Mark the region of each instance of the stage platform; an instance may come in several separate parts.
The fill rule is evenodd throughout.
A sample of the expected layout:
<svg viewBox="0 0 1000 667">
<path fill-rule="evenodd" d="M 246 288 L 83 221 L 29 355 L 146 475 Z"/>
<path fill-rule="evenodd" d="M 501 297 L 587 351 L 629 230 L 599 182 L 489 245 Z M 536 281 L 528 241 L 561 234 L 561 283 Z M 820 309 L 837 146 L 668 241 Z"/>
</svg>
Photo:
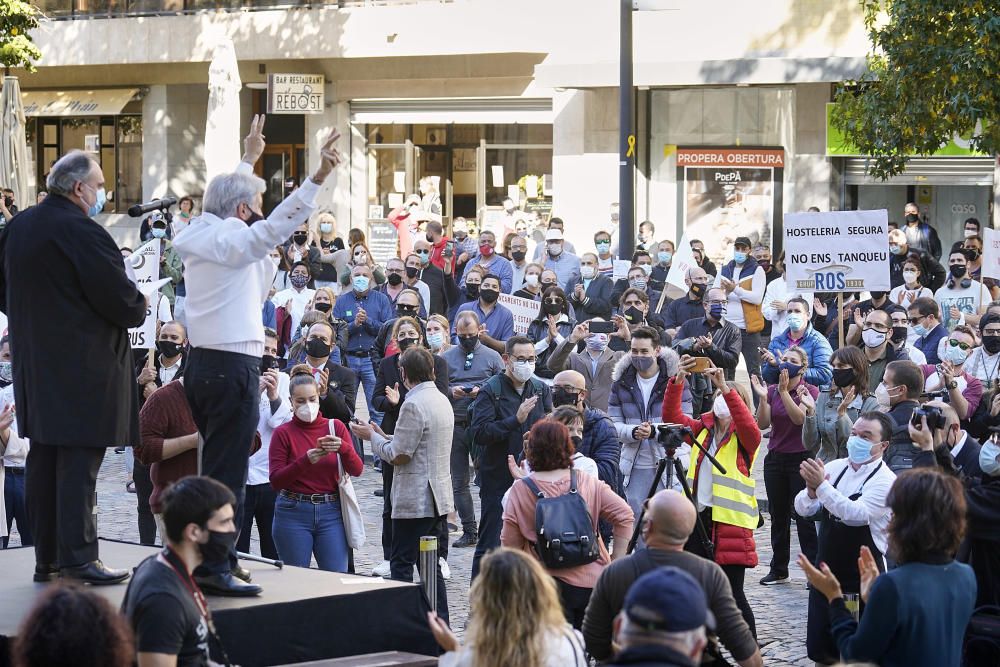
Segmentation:
<svg viewBox="0 0 1000 667">
<path fill-rule="evenodd" d="M 255 562 L 241 561 L 264 590 L 261 596 L 253 598 L 228 598 L 207 596 L 218 632 L 233 663 L 244 667 L 287 664 L 390 651 L 436 656 L 439 650 L 426 622 L 427 602 L 418 585 L 359 576 L 292 567 L 281 569 Z M 0 549 L 0 666 L 10 665 L 9 644 L 37 597 L 49 584 L 33 584 L 34 553 L 32 548 Z M 100 558 L 111 567 L 136 567 L 143 559 L 157 552 L 156 548 L 100 539 Z M 108 599 L 116 608 L 120 607 L 127 585 L 89 587 Z"/>
</svg>

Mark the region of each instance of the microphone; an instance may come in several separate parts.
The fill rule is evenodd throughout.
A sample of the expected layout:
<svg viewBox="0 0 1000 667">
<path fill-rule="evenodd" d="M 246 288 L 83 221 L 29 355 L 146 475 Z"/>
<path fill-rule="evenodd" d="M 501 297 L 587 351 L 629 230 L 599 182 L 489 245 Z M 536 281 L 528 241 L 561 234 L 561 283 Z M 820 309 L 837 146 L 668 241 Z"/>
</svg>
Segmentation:
<svg viewBox="0 0 1000 667">
<path fill-rule="evenodd" d="M 153 211 L 165 209 L 177 204 L 177 198 L 173 197 L 165 197 L 160 199 L 156 199 L 144 204 L 137 204 L 130 207 L 127 212 L 130 217 L 140 217 Z"/>
</svg>

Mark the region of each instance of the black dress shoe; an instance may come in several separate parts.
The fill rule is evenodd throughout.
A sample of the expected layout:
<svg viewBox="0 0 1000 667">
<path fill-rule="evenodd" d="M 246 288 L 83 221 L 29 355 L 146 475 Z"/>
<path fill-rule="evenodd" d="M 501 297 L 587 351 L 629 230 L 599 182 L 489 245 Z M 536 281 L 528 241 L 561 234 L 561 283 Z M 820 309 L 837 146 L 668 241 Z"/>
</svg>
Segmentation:
<svg viewBox="0 0 1000 667">
<path fill-rule="evenodd" d="M 60 576 L 58 567 L 52 564 L 36 564 L 33 577 L 33 581 L 39 583 L 44 583 L 58 580 Z"/>
<path fill-rule="evenodd" d="M 263 589 L 258 585 L 243 582 L 235 577 L 229 572 L 218 574 L 196 577 L 196 581 L 205 594 L 238 597 L 249 597 L 259 595 Z"/>
<path fill-rule="evenodd" d="M 247 569 L 238 565 L 232 568 L 231 573 L 233 576 L 243 581 L 243 582 L 250 583 L 252 580 L 252 573 Z"/>
<path fill-rule="evenodd" d="M 467 532 L 463 532 L 462 536 L 452 544 L 452 547 L 457 548 L 466 548 L 476 546 L 478 542 L 478 537 L 477 532 L 465 531 Z"/>
<path fill-rule="evenodd" d="M 106 567 L 99 559 L 85 564 L 77 566 L 61 568 L 61 576 L 94 585 L 111 585 L 121 583 L 128 579 L 131 573 L 127 570 L 112 569 Z"/>
</svg>

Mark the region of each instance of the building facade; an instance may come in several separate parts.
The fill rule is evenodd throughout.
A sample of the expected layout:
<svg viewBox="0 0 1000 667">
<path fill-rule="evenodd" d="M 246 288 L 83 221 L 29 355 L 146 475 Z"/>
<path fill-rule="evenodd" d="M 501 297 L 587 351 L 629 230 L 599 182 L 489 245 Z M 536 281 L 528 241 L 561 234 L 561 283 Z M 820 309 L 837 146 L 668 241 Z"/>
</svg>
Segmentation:
<svg viewBox="0 0 1000 667">
<path fill-rule="evenodd" d="M 268 183 L 267 206 L 308 174 L 325 127 L 339 127 L 348 159 L 323 191 L 321 205 L 335 212 L 341 231 L 360 226 L 376 237 L 388 233 L 384 218 L 429 176 L 441 195 L 446 222 L 458 215 L 488 223 L 508 195 L 533 215 L 564 217 L 568 236 L 579 247 L 591 247 L 594 230 L 610 227 L 610 205 L 618 198 L 618 3 L 559 0 L 348 1 L 300 4 L 271 0 L 225 3 L 190 0 L 48 0 L 38 4 L 48 18 L 34 36 L 44 55 L 35 74 L 19 74 L 27 112 L 33 178 L 40 183 L 53 159 L 74 147 L 91 151 L 102 164 L 112 199 L 105 211 L 108 227 L 123 244 L 136 241 L 138 224 L 123 215 L 128 205 L 166 195 L 199 195 L 204 191 L 209 65 L 218 43 L 233 40 L 241 81 L 241 134 L 253 113 L 267 111 L 269 74 L 321 75 L 323 102 L 317 113 L 270 115 L 265 131 L 269 146 L 259 171 Z M 958 238 L 964 218 L 990 219 L 998 190 L 996 160 L 962 151 L 916 160 L 905 174 L 882 184 L 864 176 L 864 162 L 827 131 L 827 114 L 837 83 L 861 73 L 868 44 L 856 0 L 760 0 L 754 3 L 676 0 L 641 4 L 633 19 L 636 102 L 636 218 L 655 221 L 657 238 L 700 237 L 717 257 L 735 235 L 750 234 L 768 243 L 780 237 L 781 213 L 809 208 L 888 208 L 891 220 L 901 220 L 903 203 L 915 199 L 946 242 Z"/>
</svg>

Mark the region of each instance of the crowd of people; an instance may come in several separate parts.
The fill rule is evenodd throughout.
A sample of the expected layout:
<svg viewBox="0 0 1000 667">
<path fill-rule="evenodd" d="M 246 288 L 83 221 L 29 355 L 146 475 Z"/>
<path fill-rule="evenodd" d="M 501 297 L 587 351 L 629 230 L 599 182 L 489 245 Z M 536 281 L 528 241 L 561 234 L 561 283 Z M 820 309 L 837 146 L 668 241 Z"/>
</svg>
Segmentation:
<svg viewBox="0 0 1000 667">
<path fill-rule="evenodd" d="M 666 282 L 678 247 L 644 221 L 627 273 L 615 275 L 616 225 L 608 224 L 578 251 L 566 238 L 573 223 L 555 217 L 528 225 L 513 209 L 491 229 L 458 217 L 446 229 L 432 183 L 390 216 L 400 233 L 399 255 L 379 265 L 359 228 L 340 239 L 333 215 L 315 208 L 316 191 L 340 161 L 335 132 L 324 142 L 317 170 L 266 218 L 260 204 L 264 184 L 251 172 L 264 147 L 263 118 L 255 118 L 238 169 L 209 183 L 198 214 L 189 197 L 171 222 L 157 213 L 144 222 L 143 234 L 161 241 L 162 297 L 141 294 L 107 233 L 89 219 L 104 193 L 100 168 L 82 152 L 54 164 L 45 200 L 12 218 L 0 238 L 0 304 L 11 330 L 0 342 L 0 452 L 4 457 L 5 536 L 15 522 L 22 544 L 36 548 L 35 581 L 124 582 L 131 574 L 102 564 L 93 538 L 92 491 L 105 446 L 128 445 L 140 543 L 166 546 L 131 575 L 121 631 L 109 623 L 101 636 L 144 667 L 172 654 L 183 664 L 201 664 L 224 649 L 202 595 L 260 595 L 235 553 L 248 550 L 255 525 L 261 555 L 298 566 L 354 573 L 354 551 L 364 539 L 350 478 L 381 474 L 383 560 L 371 573 L 412 582 L 421 535 L 439 538 L 436 608 L 427 619 L 450 665 L 581 664 L 591 657 L 613 664 L 696 664 L 728 655 L 742 666 L 763 664 L 745 571 L 757 567 L 762 518 L 753 470 L 762 464 L 772 558 L 761 586 L 788 582 L 793 523 L 810 585 L 806 641 L 809 657 L 822 665 L 854 659 L 888 665 L 986 664 L 973 610 L 1000 604 L 996 495 L 1000 485 L 1000 303 L 1000 285 L 981 276 L 982 237 L 974 218 L 942 267 L 938 235 L 908 203 L 903 226 L 889 232 L 891 291 L 839 295 L 791 291 L 783 279 L 784 257 L 748 237 L 737 237 L 725 258 L 710 258 L 696 239 L 682 289 Z M 464 647 L 448 626 L 448 550 L 473 549 L 471 614 Z M 28 229 L 39 219 L 60 221 L 55 233 L 68 259 L 40 279 L 29 265 L 44 240 Z M 47 595 L 33 618 L 42 628 L 51 605 L 106 613 L 83 593 Z M 141 324 L 149 307 L 157 312 L 155 350 L 130 349 L 126 329 Z M 92 397 L 52 413 L 40 377 Z M 519 329 L 502 293 L 538 302 L 537 318 Z M 20 638 L 20 664 L 41 664 L 37 631 Z M 55 333 L 41 303 L 59 307 L 75 341 Z M 49 360 L 53 345 L 82 364 L 84 373 Z M 741 362 L 750 384 L 735 380 Z"/>
</svg>

